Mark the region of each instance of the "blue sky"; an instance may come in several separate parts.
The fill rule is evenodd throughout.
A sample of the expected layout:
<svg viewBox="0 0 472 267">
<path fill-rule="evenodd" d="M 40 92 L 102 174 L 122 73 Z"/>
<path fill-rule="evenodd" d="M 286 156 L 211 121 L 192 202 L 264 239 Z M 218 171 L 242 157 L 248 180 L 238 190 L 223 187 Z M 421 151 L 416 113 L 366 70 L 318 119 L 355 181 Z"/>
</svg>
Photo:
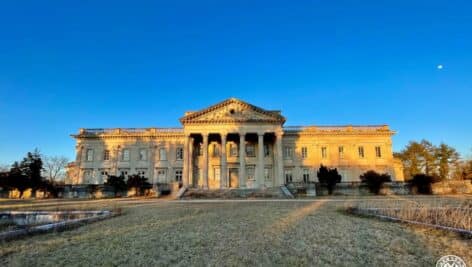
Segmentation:
<svg viewBox="0 0 472 267">
<path fill-rule="evenodd" d="M 230 97 L 237 97 L 266 109 L 280 109 L 287 118 L 288 125 L 388 124 L 399 133 L 393 138 L 394 150 L 398 151 L 410 140 L 428 139 L 435 143 L 445 142 L 455 147 L 464 155 L 471 154 L 472 110 L 472 2 L 467 1 L 151 1 L 3 1 L 0 10 L 0 163 L 9 164 L 37 146 L 44 154 L 74 157 L 74 140 L 69 136 L 81 127 L 156 127 L 179 126 L 178 118 L 187 110 L 197 110 Z"/>
</svg>

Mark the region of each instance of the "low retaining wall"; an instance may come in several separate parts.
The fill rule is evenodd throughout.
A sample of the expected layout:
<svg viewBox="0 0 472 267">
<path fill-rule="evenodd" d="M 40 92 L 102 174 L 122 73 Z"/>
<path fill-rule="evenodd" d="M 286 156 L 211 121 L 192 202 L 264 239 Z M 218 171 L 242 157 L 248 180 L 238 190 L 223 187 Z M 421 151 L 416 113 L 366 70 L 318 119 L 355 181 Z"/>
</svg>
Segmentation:
<svg viewBox="0 0 472 267">
<path fill-rule="evenodd" d="M 135 190 L 131 189 L 127 191 L 116 192 L 116 196 L 112 187 L 104 185 L 64 185 L 57 188 L 58 189 L 57 198 L 72 198 L 89 199 L 102 198 L 125 197 L 132 197 L 137 195 Z M 172 184 L 159 184 L 143 191 L 142 196 L 151 196 L 158 197 L 162 192 L 167 193 L 171 192 L 173 189 L 178 188 L 178 183 L 176 186 Z M 32 198 L 31 191 L 30 189 L 26 190 L 21 197 L 19 190 L 14 190 L 8 191 L 0 189 L 0 198 L 25 199 Z M 35 199 L 50 198 L 54 197 L 50 194 L 41 191 L 37 191 Z"/>
<path fill-rule="evenodd" d="M 118 215 L 106 210 L 101 211 L 58 211 L 52 212 L 40 211 L 26 212 L 18 211 L 4 212 L 0 213 L 0 216 L 5 217 L 26 217 L 24 218 L 16 218 L 16 220 L 25 220 L 25 224 L 19 224 L 22 225 L 28 225 L 27 215 L 34 218 L 28 220 L 36 220 L 36 222 L 31 226 L 3 232 L 0 232 L 0 241 L 5 241 L 19 238 L 23 236 L 52 231 L 59 231 L 80 226 L 84 224 L 93 222 L 105 219 L 115 215 Z M 43 222 L 43 224 L 35 225 L 35 224 Z M 78 216 L 81 214 L 89 216 Z M 68 219 L 68 217 L 72 217 L 74 219 Z"/>
<path fill-rule="evenodd" d="M 347 196 L 366 196 L 373 195 L 369 190 L 366 185 L 360 182 L 344 182 L 336 184 L 333 195 Z M 383 188 L 381 189 L 380 194 L 385 195 L 407 195 L 412 193 L 408 184 L 401 182 L 393 182 L 389 183 L 385 183 Z M 324 196 L 329 195 L 326 186 L 319 183 L 315 183 L 316 193 L 317 196 Z"/>
</svg>

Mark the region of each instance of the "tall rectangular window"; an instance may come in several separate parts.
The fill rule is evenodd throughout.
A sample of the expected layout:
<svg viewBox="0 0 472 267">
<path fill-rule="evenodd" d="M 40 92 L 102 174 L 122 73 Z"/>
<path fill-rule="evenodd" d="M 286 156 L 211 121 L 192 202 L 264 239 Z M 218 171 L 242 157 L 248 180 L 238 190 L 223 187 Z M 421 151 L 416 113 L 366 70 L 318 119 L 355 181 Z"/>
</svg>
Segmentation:
<svg viewBox="0 0 472 267">
<path fill-rule="evenodd" d="M 140 149 L 139 152 L 139 160 L 144 161 L 148 160 L 147 159 L 147 149 Z"/>
<path fill-rule="evenodd" d="M 220 175 L 220 168 L 214 168 L 214 181 L 220 181 L 221 176 Z"/>
<path fill-rule="evenodd" d="M 164 148 L 160 148 L 159 151 L 159 159 L 162 161 L 168 160 L 167 159 L 166 149 Z"/>
<path fill-rule="evenodd" d="M 246 156 L 249 157 L 253 157 L 257 156 L 255 154 L 255 145 L 253 144 L 247 144 L 246 147 Z"/>
<path fill-rule="evenodd" d="M 237 157 L 238 155 L 238 148 L 237 144 L 233 143 L 230 143 L 229 146 L 230 156 L 233 157 Z"/>
<path fill-rule="evenodd" d="M 339 146 L 338 148 L 339 156 L 340 159 L 344 159 L 344 148 L 343 146 Z"/>
<path fill-rule="evenodd" d="M 110 150 L 104 150 L 103 159 L 105 161 L 110 160 Z"/>
<path fill-rule="evenodd" d="M 292 170 L 290 169 L 285 169 L 284 171 L 285 183 L 288 184 L 292 182 L 293 180 L 292 174 Z"/>
<path fill-rule="evenodd" d="M 321 147 L 321 155 L 323 159 L 327 158 L 327 147 Z"/>
<path fill-rule="evenodd" d="M 129 149 L 123 149 L 122 152 L 122 161 L 129 161 L 130 159 L 130 153 Z"/>
<path fill-rule="evenodd" d="M 182 147 L 177 147 L 176 150 L 176 160 L 183 160 L 183 154 L 184 152 Z"/>
<path fill-rule="evenodd" d="M 309 169 L 303 169 L 303 181 L 304 183 L 308 183 L 309 181 Z"/>
<path fill-rule="evenodd" d="M 292 159 L 293 157 L 293 148 L 290 146 L 285 146 L 284 149 L 284 158 L 287 159 Z"/>
<path fill-rule="evenodd" d="M 381 152 L 381 148 L 380 146 L 376 146 L 375 149 L 376 156 L 377 158 L 381 158 L 382 156 Z"/>
<path fill-rule="evenodd" d="M 93 161 L 93 149 L 87 149 L 86 152 L 86 161 Z"/>
<path fill-rule="evenodd" d="M 270 155 L 270 146 L 268 144 L 264 144 L 264 157 L 269 157 Z"/>
<path fill-rule="evenodd" d="M 166 172 L 167 174 L 167 169 L 163 168 L 157 168 L 157 174 L 158 182 L 164 183 L 162 182 L 167 182 L 167 177 Z"/>
<path fill-rule="evenodd" d="M 212 156 L 214 157 L 218 157 L 219 155 L 219 145 L 215 143 L 213 144 L 212 145 L 212 153 L 213 151 Z"/>
<path fill-rule="evenodd" d="M 265 167 L 264 170 L 264 178 L 266 181 L 270 181 L 271 179 L 271 168 L 267 167 Z"/>
<path fill-rule="evenodd" d="M 308 152 L 307 147 L 302 147 L 301 150 L 302 159 L 303 157 L 304 159 L 308 157 Z"/>
<path fill-rule="evenodd" d="M 182 169 L 176 169 L 175 172 L 175 181 L 178 182 L 182 182 Z"/>
<path fill-rule="evenodd" d="M 255 180 L 255 167 L 253 166 L 248 166 L 246 169 L 247 180 Z"/>
<path fill-rule="evenodd" d="M 365 156 L 364 152 L 364 148 L 363 146 L 359 146 L 358 149 L 359 158 L 364 158 Z"/>
</svg>

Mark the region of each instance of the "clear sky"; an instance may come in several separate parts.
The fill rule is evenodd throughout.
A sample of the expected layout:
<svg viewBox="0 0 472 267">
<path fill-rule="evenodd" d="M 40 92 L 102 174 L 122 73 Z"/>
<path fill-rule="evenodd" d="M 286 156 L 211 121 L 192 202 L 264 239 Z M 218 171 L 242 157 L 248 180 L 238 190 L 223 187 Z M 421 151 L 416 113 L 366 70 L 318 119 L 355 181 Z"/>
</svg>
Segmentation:
<svg viewBox="0 0 472 267">
<path fill-rule="evenodd" d="M 187 110 L 197 110 L 230 97 L 236 97 L 267 109 L 280 109 L 287 118 L 286 125 L 388 124 L 399 133 L 393 138 L 394 150 L 398 151 L 410 140 L 428 139 L 437 144 L 443 141 L 455 147 L 464 155 L 470 154 L 472 145 L 472 1 L 466 1 L 177 1 L 13 1 L 1 1 L 0 15 L 0 163 L 9 164 L 37 146 L 46 155 L 64 155 L 74 159 L 74 141 L 69 135 L 84 127 L 156 127 L 179 126 L 178 118 Z"/>
</svg>

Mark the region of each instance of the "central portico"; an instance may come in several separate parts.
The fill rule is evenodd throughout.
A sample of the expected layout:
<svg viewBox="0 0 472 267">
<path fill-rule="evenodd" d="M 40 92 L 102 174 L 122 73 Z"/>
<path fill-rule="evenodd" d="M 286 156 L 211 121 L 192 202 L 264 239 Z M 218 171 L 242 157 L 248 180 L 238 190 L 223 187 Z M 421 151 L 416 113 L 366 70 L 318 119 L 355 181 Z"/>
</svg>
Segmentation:
<svg viewBox="0 0 472 267">
<path fill-rule="evenodd" d="M 286 119 L 277 111 L 265 110 L 234 98 L 230 99 L 196 112 L 187 112 L 180 120 L 183 125 L 185 138 L 184 142 L 183 183 L 188 186 L 213 189 L 222 188 L 256 188 L 278 186 L 284 184 L 283 173 L 283 162 L 282 147 L 283 125 Z"/>
</svg>

